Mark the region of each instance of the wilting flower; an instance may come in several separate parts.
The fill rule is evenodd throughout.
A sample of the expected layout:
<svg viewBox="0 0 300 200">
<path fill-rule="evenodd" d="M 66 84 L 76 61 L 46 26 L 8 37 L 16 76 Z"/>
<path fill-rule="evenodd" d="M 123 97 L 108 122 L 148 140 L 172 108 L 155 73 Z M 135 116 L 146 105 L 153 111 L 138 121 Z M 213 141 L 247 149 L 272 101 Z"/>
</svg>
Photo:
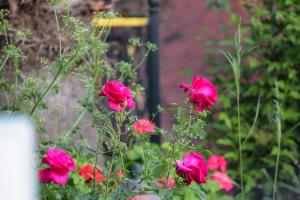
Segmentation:
<svg viewBox="0 0 300 200">
<path fill-rule="evenodd" d="M 176 169 L 176 173 L 184 179 L 187 185 L 188 185 L 193 181 L 194 181 L 200 184 L 202 183 L 206 183 L 206 177 L 208 174 L 208 169 L 205 160 L 201 154 L 197 152 L 190 152 L 189 154 L 185 153 L 184 152 L 184 156 L 183 161 L 176 160 L 176 165 L 177 165 Z"/>
<path fill-rule="evenodd" d="M 144 118 L 139 120 L 135 122 L 134 121 L 133 127 L 135 132 L 139 133 L 137 134 L 150 133 L 154 133 L 155 131 L 155 124 L 148 120 L 149 119 Z"/>
<path fill-rule="evenodd" d="M 108 99 L 108 104 L 111 109 L 116 111 L 119 112 L 123 111 L 126 107 L 126 109 L 131 109 L 135 108 L 135 102 L 133 101 L 133 97 L 130 89 L 123 84 L 123 83 L 113 80 L 114 81 L 106 82 L 104 87 L 99 94 L 99 96 L 106 96 Z"/>
<path fill-rule="evenodd" d="M 42 162 L 50 166 L 49 167 L 40 171 L 39 172 L 39 178 L 42 183 L 49 183 L 53 182 L 55 184 L 66 184 L 68 180 L 68 174 L 70 171 L 74 171 L 76 167 L 75 163 L 72 157 L 62 150 L 58 149 L 50 149 L 46 150 L 46 157 L 42 158 Z"/>
<path fill-rule="evenodd" d="M 168 180 L 166 177 L 162 177 L 164 178 L 159 179 L 156 184 L 158 188 L 164 188 L 167 184 L 168 190 L 172 190 L 175 184 L 175 179 L 172 177 L 171 176 Z"/>
<path fill-rule="evenodd" d="M 225 172 L 221 172 L 215 171 L 217 172 L 214 172 L 211 178 L 215 181 L 219 183 L 221 189 L 222 189 L 227 192 L 229 192 L 234 186 L 231 179 L 230 178 Z"/>
<path fill-rule="evenodd" d="M 195 75 L 192 82 L 192 86 L 185 84 L 181 84 L 180 87 L 185 89 L 183 90 L 186 91 L 184 92 L 189 91 L 189 98 L 191 102 L 196 104 L 196 110 L 202 112 L 200 111 L 207 110 L 211 110 L 212 105 L 218 100 L 218 96 L 216 88 L 210 81 L 205 78 L 201 77 L 199 77 Z"/>
<path fill-rule="evenodd" d="M 224 157 L 223 157 L 219 155 L 215 154 L 211 156 L 208 159 L 208 167 L 210 170 L 215 171 L 219 169 L 223 172 L 225 172 L 226 171 L 227 163 Z"/>
<path fill-rule="evenodd" d="M 102 175 L 101 170 L 98 166 L 96 169 L 95 173 L 94 172 L 94 167 L 90 166 L 92 165 L 88 163 L 88 165 L 87 163 L 84 167 L 80 167 L 79 170 L 80 177 L 81 175 L 86 181 L 90 181 L 94 179 L 94 176 L 95 178 L 96 176 L 95 180 L 97 183 L 101 183 L 104 182 L 105 179 L 103 173 Z M 95 174 L 95 176 L 93 175 Z"/>
</svg>

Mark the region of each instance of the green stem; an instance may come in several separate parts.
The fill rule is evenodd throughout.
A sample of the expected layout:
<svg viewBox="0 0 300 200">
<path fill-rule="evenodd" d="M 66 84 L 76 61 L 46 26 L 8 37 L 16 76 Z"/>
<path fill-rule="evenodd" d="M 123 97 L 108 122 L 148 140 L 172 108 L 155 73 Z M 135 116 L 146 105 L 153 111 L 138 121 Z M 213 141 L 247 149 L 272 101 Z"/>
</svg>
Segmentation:
<svg viewBox="0 0 300 200">
<path fill-rule="evenodd" d="M 13 102 L 13 106 L 12 110 L 14 111 L 16 106 L 17 99 L 17 95 L 18 81 L 18 74 L 19 72 L 18 67 L 18 63 L 19 62 L 15 61 L 15 82 L 14 93 Z"/>
<path fill-rule="evenodd" d="M 4 29 L 4 32 L 6 43 L 9 43 L 8 36 L 6 29 Z M 4 21 L 4 17 L 1 13 L 1 17 L 2 21 Z"/>
<path fill-rule="evenodd" d="M 106 200 L 108 196 L 108 192 L 109 184 L 108 186 L 110 178 L 111 173 L 110 175 L 113 166 L 113 162 L 115 155 L 116 146 L 117 146 L 115 139 L 113 139 L 114 143 L 114 147 L 112 153 L 112 157 L 110 166 L 108 172 L 106 179 L 107 180 L 106 183 L 106 191 L 105 195 L 106 199 L 105 197 Z"/>
<path fill-rule="evenodd" d="M 63 65 L 62 67 L 61 65 L 58 71 L 52 81 L 42 95 L 38 100 L 31 111 L 30 114 L 32 116 L 36 109 L 43 99 L 45 97 L 55 84 L 59 77 L 59 76 L 61 73 L 63 69 Z M 60 57 L 61 59 L 61 45 L 60 30 L 59 26 L 58 21 L 56 10 L 55 8 L 54 10 L 55 16 L 58 30 L 59 32 L 59 39 Z M 69 62 L 70 64 L 70 61 Z"/>
<path fill-rule="evenodd" d="M 244 190 L 243 173 L 243 162 L 242 151 L 241 132 L 241 128 L 240 123 L 241 125 L 240 118 L 240 95 L 239 84 L 237 87 L 237 107 L 238 123 L 238 129 L 239 145 L 239 152 L 240 170 L 241 186 L 242 195 L 242 199 L 244 199 Z"/>
<path fill-rule="evenodd" d="M 277 149 L 278 147 L 277 152 L 276 163 L 274 179 L 273 190 L 273 200 L 277 199 L 276 198 L 277 185 L 277 181 L 279 166 L 280 157 L 281 149 L 281 139 L 282 135 L 281 124 L 281 110 L 279 102 L 279 92 L 277 80 L 275 82 L 275 86 L 276 102 L 275 100 L 276 114 L 275 119 L 276 125 L 276 129 Z"/>
<path fill-rule="evenodd" d="M 60 67 L 53 79 L 51 83 L 49 84 L 47 88 L 42 95 L 35 104 L 33 108 L 30 113 L 30 116 L 32 116 L 35 111 L 37 107 L 52 88 L 59 79 L 60 81 L 60 74 L 62 73 L 64 66 L 68 66 L 76 57 L 77 55 L 77 51 L 68 61 L 63 67 L 63 65 L 60 61 L 59 63 Z"/>
<path fill-rule="evenodd" d="M 175 140 L 172 145 L 172 149 L 171 160 L 168 167 L 167 180 L 167 186 L 169 184 L 170 174 L 170 170 L 172 166 L 173 161 L 174 161 L 175 147 Z"/>
<path fill-rule="evenodd" d="M 144 63 L 150 52 L 149 48 L 145 54 L 142 59 L 133 70 L 134 71 L 135 71 L 142 66 L 143 62 Z"/>
<path fill-rule="evenodd" d="M 144 172 L 147 178 L 149 176 L 148 171 L 148 163 L 146 158 L 146 154 L 145 153 L 144 148 L 142 148 L 142 151 L 144 163 Z"/>
<path fill-rule="evenodd" d="M 277 182 L 278 173 L 279 165 L 280 156 L 281 146 L 281 141 L 278 145 L 278 150 L 276 160 L 276 165 L 274 178 L 273 191 L 273 198 L 271 199 L 275 200 L 276 198 Z"/>
<path fill-rule="evenodd" d="M 126 112 L 124 112 L 124 109 L 121 114 L 121 116 L 119 120 L 118 121 L 117 126 L 117 130 L 118 142 L 122 141 L 121 140 L 121 136 L 122 132 L 121 130 L 122 124 L 126 118 Z M 122 148 L 119 148 L 119 152 L 120 156 L 122 169 L 124 170 L 125 168 L 124 160 L 123 155 Z"/>
<path fill-rule="evenodd" d="M 126 117 L 125 115 L 124 117 L 124 110 L 123 110 L 120 116 L 116 116 L 116 129 L 111 133 L 110 134 L 113 141 L 114 146 L 112 152 L 112 156 L 111 163 L 109 167 L 108 174 L 106 178 L 106 186 L 105 199 L 107 199 L 108 195 L 109 182 L 110 178 L 110 173 L 112 170 L 114 160 L 117 148 L 117 145 L 120 140 L 120 136 L 122 123 Z M 122 156 L 121 159 L 122 163 L 121 164 L 123 168 L 125 168 L 123 158 Z M 123 149 L 121 148 L 120 147 L 118 153 L 121 154 L 122 154 L 121 150 Z"/>
<path fill-rule="evenodd" d="M 31 117 L 32 116 L 36 109 L 43 99 L 45 97 L 55 84 L 58 79 L 60 74 L 61 74 L 63 68 L 61 65 L 58 71 L 52 81 L 48 86 L 47 88 L 42 95 L 35 104 L 30 113 Z"/>
<path fill-rule="evenodd" d="M 237 32 L 235 37 L 235 41 L 236 57 L 231 60 L 232 66 L 234 72 L 236 88 L 237 111 L 238 123 L 238 132 L 239 152 L 239 157 L 240 173 L 240 177 L 241 181 L 240 185 L 241 185 L 242 198 L 243 200 L 245 199 L 244 188 L 244 183 L 243 168 L 243 164 L 242 145 L 241 126 L 240 111 L 240 75 L 241 77 L 240 71 L 241 59 L 242 55 L 241 40 L 241 34 L 240 23 L 242 22 L 239 22 Z"/>
<path fill-rule="evenodd" d="M 56 9 L 54 8 L 53 7 L 56 23 L 56 24 L 58 32 L 59 36 L 58 34 L 59 38 L 59 56 L 61 59 L 62 55 L 62 45 L 61 36 L 59 23 Z"/>
<path fill-rule="evenodd" d="M 93 179 L 93 191 L 94 199 L 96 199 L 96 174 L 98 159 L 98 157 L 100 149 L 100 145 L 101 141 L 100 142 L 100 138 L 98 135 L 98 142 L 96 151 L 95 160 L 94 168 L 93 173 L 94 178 Z"/>
<path fill-rule="evenodd" d="M 87 111 L 87 110 L 85 107 L 84 109 L 80 114 L 76 120 L 69 129 L 62 139 L 62 141 L 65 141 L 77 126 L 81 120 L 84 116 Z"/>
<path fill-rule="evenodd" d="M 8 60 L 9 56 L 10 55 L 6 55 L 6 56 L 2 64 L 1 63 L 0 72 L 1 72 L 4 66 Z"/>
</svg>

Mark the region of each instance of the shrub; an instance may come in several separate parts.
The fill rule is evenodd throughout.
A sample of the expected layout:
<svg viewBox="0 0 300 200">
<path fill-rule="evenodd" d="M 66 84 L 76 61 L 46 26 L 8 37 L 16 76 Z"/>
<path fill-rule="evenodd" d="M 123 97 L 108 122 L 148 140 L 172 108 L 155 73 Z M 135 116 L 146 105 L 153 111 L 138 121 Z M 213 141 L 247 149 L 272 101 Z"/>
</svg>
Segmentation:
<svg viewBox="0 0 300 200">
<path fill-rule="evenodd" d="M 32 118 L 37 129 L 40 142 L 38 152 L 40 158 L 38 178 L 41 183 L 41 199 L 138 199 L 139 195 L 151 193 L 158 195 L 163 199 L 206 199 L 206 191 L 214 196 L 222 189 L 229 191 L 233 188 L 232 182 L 227 174 L 226 161 L 222 159 L 222 173 L 215 169 L 212 178 L 205 159 L 212 154 L 199 144 L 195 145 L 192 140 L 204 138 L 205 119 L 218 97 L 215 86 L 207 79 L 195 76 L 192 85 L 182 84 L 183 88 L 188 91 L 189 97 L 183 107 L 173 106 L 175 122 L 172 131 L 168 132 L 157 127 L 147 118 L 140 119 L 134 112 L 137 93 L 143 92 L 143 87 L 137 84 L 137 70 L 142 64 L 121 61 L 115 67 L 105 60 L 104 56 L 109 46 L 106 40 L 111 27 L 98 28 L 86 26 L 77 19 L 67 14 L 57 15 L 56 1 L 52 1 L 52 8 L 56 21 L 59 34 L 59 45 L 58 54 L 53 61 L 41 57 L 41 65 L 47 78 L 24 73 L 20 67 L 23 57 L 21 47 L 30 35 L 27 31 L 15 30 L 5 19 L 5 11 L 0 12 L 3 20 L 0 25 L 1 34 L 5 37 L 5 44 L 2 50 L 1 63 L 0 89 L 4 98 L 0 103 L 1 114 L 13 115 L 19 112 L 25 113 Z M 85 94 L 79 101 L 73 123 L 55 139 L 50 139 L 42 133 L 49 128 L 45 124 L 42 110 L 53 109 L 45 100 L 47 96 L 59 91 L 61 81 L 69 74 L 75 75 L 84 85 Z M 93 128 L 97 141 L 96 147 L 92 147 L 86 140 L 84 131 L 80 128 L 79 122 L 88 114 L 90 119 L 84 125 Z M 131 39 L 132 44 L 147 47 L 146 56 L 151 52 L 157 50 L 154 44 L 141 42 L 137 39 Z M 162 134 L 166 142 L 161 146 L 150 142 L 148 137 L 152 134 Z M 117 14 L 110 12 L 99 13 L 100 17 L 111 18 L 117 17 Z M 206 188 L 203 184 L 208 181 L 211 187 Z M 67 42 L 62 43 L 61 38 L 65 38 Z M 10 35 L 19 36 L 16 40 Z M 54 108 L 58 112 L 60 108 Z"/>
<path fill-rule="evenodd" d="M 244 53 L 245 62 L 241 63 L 241 106 L 242 138 L 248 140 L 243 146 L 244 164 L 246 192 L 256 199 L 255 195 L 267 197 L 272 195 L 273 177 L 277 152 L 276 126 L 273 119 L 275 110 L 273 102 L 274 96 L 274 82 L 277 78 L 280 95 L 279 100 L 281 104 L 282 124 L 282 138 L 281 155 L 279 169 L 279 198 L 292 199 L 299 194 L 299 163 L 299 139 L 298 135 L 299 129 L 299 97 L 300 93 L 299 82 L 299 52 L 300 44 L 299 14 L 300 8 L 299 4 L 296 0 L 286 1 L 271 1 L 265 0 L 258 3 L 247 1 L 244 5 L 250 15 L 249 19 L 244 20 L 241 29 L 244 36 L 243 44 L 245 49 L 251 49 Z M 223 84 L 221 91 L 225 91 L 220 96 L 220 103 L 222 107 L 218 115 L 221 122 L 214 126 L 214 131 L 217 135 L 222 134 L 222 138 L 217 140 L 217 144 L 227 148 L 225 158 L 231 161 L 231 166 L 236 165 L 239 159 L 237 149 L 238 143 L 236 139 L 237 123 L 235 102 L 233 77 L 228 69 L 223 66 L 228 64 L 222 59 L 216 59 L 217 54 L 209 52 L 212 59 L 208 59 L 208 63 L 216 67 L 214 73 L 222 74 L 222 76 L 215 76 L 216 83 Z M 231 49 L 235 43 L 231 40 L 225 39 L 217 43 L 224 48 Z M 231 11 L 231 21 L 233 25 L 238 23 L 239 17 Z M 231 26 L 221 25 L 226 35 L 231 35 Z M 256 111 L 258 99 L 259 103 L 258 118 L 255 120 Z M 239 176 L 237 172 L 232 171 L 236 181 Z M 251 130 L 251 136 L 247 138 L 248 131 Z M 255 126 L 251 125 L 256 121 Z"/>
</svg>

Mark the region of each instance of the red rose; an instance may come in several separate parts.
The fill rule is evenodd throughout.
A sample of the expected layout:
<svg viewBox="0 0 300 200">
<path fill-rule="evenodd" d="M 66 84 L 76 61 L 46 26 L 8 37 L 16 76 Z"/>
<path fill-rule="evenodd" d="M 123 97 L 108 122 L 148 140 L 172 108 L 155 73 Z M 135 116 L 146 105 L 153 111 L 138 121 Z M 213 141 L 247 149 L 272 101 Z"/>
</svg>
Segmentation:
<svg viewBox="0 0 300 200">
<path fill-rule="evenodd" d="M 53 182 L 55 184 L 66 184 L 68 180 L 68 174 L 70 171 L 74 171 L 76 167 L 75 163 L 72 157 L 62 150 L 58 149 L 49 149 L 47 150 L 46 151 L 46 157 L 42 158 L 42 162 L 49 165 L 49 168 L 44 169 L 40 171 L 39 172 L 39 178 L 42 183 L 49 183 Z"/>
<path fill-rule="evenodd" d="M 101 183 L 104 182 L 105 179 L 103 174 L 101 172 L 99 168 L 96 169 L 95 176 L 94 175 L 94 167 L 90 166 L 92 165 L 88 163 L 84 167 L 80 167 L 79 169 L 79 173 L 81 177 L 83 177 L 86 181 L 90 181 L 94 179 L 94 177 L 96 177 L 95 179 L 97 183 Z"/>
<path fill-rule="evenodd" d="M 226 171 L 227 163 L 224 157 L 223 157 L 219 155 L 216 154 L 211 156 L 208 159 L 208 168 L 213 171 L 215 171 L 219 169 L 223 172 L 225 172 Z"/>
<path fill-rule="evenodd" d="M 144 118 L 139 120 L 135 122 L 134 121 L 133 127 L 135 132 L 139 133 L 137 134 L 150 133 L 154 133 L 155 131 L 155 124 L 148 120 L 149 119 Z"/>
<path fill-rule="evenodd" d="M 175 183 L 175 179 L 172 177 L 171 176 L 168 180 L 166 177 L 162 177 L 164 178 L 159 179 L 156 184 L 158 188 L 164 188 L 166 185 L 168 188 L 168 190 L 172 190 L 174 187 Z"/>
<path fill-rule="evenodd" d="M 187 185 L 188 185 L 193 181 L 194 181 L 200 184 L 201 183 L 206 183 L 206 177 L 208 174 L 208 169 L 205 160 L 201 154 L 196 152 L 192 152 L 188 154 L 184 152 L 184 157 L 183 161 L 176 160 L 176 166 L 177 164 L 176 173 L 184 179 Z"/>
<path fill-rule="evenodd" d="M 199 77 L 195 75 L 193 79 L 192 86 L 185 84 L 181 84 L 180 87 L 185 89 L 183 90 L 186 91 L 184 92 L 189 91 L 189 97 L 191 102 L 196 104 L 196 110 L 202 112 L 200 111 L 207 110 L 211 110 L 212 105 L 218 100 L 218 96 L 216 88 L 210 81 L 202 77 Z"/>
<path fill-rule="evenodd" d="M 234 186 L 231 179 L 230 178 L 225 172 L 216 172 L 218 171 L 214 172 L 214 173 L 211 178 L 215 181 L 219 183 L 221 189 L 222 189 L 227 192 L 229 192 Z"/>
<path fill-rule="evenodd" d="M 104 87 L 99 94 L 99 96 L 106 96 L 108 99 L 108 104 L 111 109 L 116 111 L 118 112 L 122 112 L 125 108 L 128 109 L 134 109 L 135 107 L 135 102 L 133 101 L 133 97 L 130 89 L 123 84 L 123 83 L 113 80 L 114 81 L 106 82 Z"/>
</svg>

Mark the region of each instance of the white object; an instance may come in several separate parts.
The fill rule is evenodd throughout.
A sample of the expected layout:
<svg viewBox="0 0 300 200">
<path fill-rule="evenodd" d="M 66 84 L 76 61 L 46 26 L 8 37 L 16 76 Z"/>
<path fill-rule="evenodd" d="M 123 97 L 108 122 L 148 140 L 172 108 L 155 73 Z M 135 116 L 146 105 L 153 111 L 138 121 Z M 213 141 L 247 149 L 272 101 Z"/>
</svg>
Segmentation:
<svg viewBox="0 0 300 200">
<path fill-rule="evenodd" d="M 31 122 L 27 118 L 19 116 L 0 116 L 0 200 L 38 200 L 37 191 L 37 175 L 35 161 L 35 145 L 34 128 Z"/>
</svg>

